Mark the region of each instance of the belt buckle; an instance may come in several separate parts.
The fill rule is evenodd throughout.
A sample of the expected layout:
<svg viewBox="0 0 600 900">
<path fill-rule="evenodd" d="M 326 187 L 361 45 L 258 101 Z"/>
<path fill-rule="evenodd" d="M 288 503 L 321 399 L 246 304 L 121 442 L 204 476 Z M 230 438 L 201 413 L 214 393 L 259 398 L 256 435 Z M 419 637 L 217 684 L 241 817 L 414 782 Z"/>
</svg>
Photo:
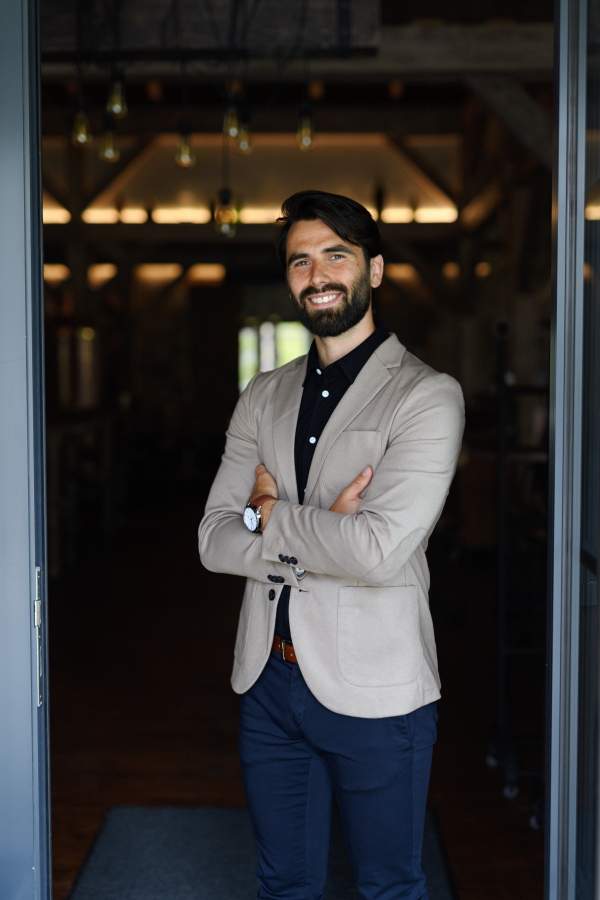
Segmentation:
<svg viewBox="0 0 600 900">
<path fill-rule="evenodd" d="M 282 660 L 286 662 L 285 649 L 286 642 L 285 640 L 280 638 L 280 644 Z"/>
</svg>

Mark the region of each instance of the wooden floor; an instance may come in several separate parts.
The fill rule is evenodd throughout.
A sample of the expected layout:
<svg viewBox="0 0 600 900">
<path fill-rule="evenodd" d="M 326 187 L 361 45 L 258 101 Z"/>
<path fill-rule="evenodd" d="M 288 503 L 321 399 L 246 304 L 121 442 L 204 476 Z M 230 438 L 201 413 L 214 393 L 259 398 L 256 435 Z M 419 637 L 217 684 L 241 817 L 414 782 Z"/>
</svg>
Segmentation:
<svg viewBox="0 0 600 900">
<path fill-rule="evenodd" d="M 107 809 L 113 805 L 195 805 L 242 806 L 244 802 L 237 752 L 237 698 L 228 684 L 242 585 L 241 579 L 208 573 L 200 568 L 196 548 L 196 530 L 201 504 L 174 511 L 160 511 L 134 519 L 108 553 L 97 554 L 51 586 L 51 728 L 54 900 L 64 900 Z M 461 900 L 536 900 L 542 897 L 543 838 L 529 827 L 530 811 L 526 795 L 509 801 L 502 796 L 500 774 L 485 767 L 486 740 L 494 709 L 493 631 L 490 627 L 492 582 L 485 567 L 473 576 L 471 632 L 463 627 L 447 632 L 440 645 L 444 686 L 429 803 L 437 809 Z"/>
</svg>

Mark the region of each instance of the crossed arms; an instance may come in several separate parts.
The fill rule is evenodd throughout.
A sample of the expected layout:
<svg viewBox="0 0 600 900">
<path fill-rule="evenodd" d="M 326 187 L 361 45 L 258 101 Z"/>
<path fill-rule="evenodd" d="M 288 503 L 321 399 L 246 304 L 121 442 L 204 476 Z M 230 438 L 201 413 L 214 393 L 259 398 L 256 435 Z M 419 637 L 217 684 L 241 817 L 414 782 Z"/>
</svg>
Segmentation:
<svg viewBox="0 0 600 900">
<path fill-rule="evenodd" d="M 391 584 L 421 542 L 430 533 L 441 512 L 452 480 L 461 444 L 464 419 L 462 395 L 458 384 L 448 376 L 434 374 L 424 377 L 404 397 L 394 413 L 387 448 L 368 485 L 363 502 L 347 495 L 353 485 L 343 492 L 330 510 L 278 500 L 269 504 L 268 523 L 261 537 L 250 533 L 242 523 L 242 511 L 249 497 L 256 496 L 256 469 L 261 463 L 257 442 L 258 412 L 251 407 L 249 390 L 242 395 L 232 418 L 222 462 L 210 494 L 199 532 L 199 546 L 202 562 L 209 570 L 242 575 L 266 582 L 268 574 L 283 574 L 288 584 L 296 581 L 292 568 L 279 562 L 279 554 L 296 556 L 299 567 L 313 573 L 355 578 L 369 584 Z M 350 498 L 356 505 L 356 511 L 345 509 Z"/>
</svg>

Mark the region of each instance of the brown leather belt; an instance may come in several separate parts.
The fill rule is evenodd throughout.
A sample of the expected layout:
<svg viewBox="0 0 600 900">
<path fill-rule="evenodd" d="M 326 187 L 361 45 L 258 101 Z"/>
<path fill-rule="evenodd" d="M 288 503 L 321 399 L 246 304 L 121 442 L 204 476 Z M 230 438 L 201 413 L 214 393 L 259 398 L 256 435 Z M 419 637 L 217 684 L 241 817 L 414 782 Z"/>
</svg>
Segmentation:
<svg viewBox="0 0 600 900">
<path fill-rule="evenodd" d="M 285 661 L 296 664 L 298 663 L 293 646 L 288 642 L 282 639 L 277 635 L 275 634 L 272 649 L 279 654 L 280 654 Z"/>
</svg>

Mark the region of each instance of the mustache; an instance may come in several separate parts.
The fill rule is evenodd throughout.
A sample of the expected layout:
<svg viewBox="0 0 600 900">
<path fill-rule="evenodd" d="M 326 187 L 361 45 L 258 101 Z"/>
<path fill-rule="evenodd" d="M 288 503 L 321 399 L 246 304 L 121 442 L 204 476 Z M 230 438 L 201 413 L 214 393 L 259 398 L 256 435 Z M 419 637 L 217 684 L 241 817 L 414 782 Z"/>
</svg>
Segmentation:
<svg viewBox="0 0 600 900">
<path fill-rule="evenodd" d="M 328 293 L 343 293 L 347 298 L 348 291 L 347 287 L 340 283 L 330 283 L 317 288 L 316 286 L 309 286 L 303 290 L 299 296 L 299 300 L 303 301 L 313 294 Z"/>
</svg>

